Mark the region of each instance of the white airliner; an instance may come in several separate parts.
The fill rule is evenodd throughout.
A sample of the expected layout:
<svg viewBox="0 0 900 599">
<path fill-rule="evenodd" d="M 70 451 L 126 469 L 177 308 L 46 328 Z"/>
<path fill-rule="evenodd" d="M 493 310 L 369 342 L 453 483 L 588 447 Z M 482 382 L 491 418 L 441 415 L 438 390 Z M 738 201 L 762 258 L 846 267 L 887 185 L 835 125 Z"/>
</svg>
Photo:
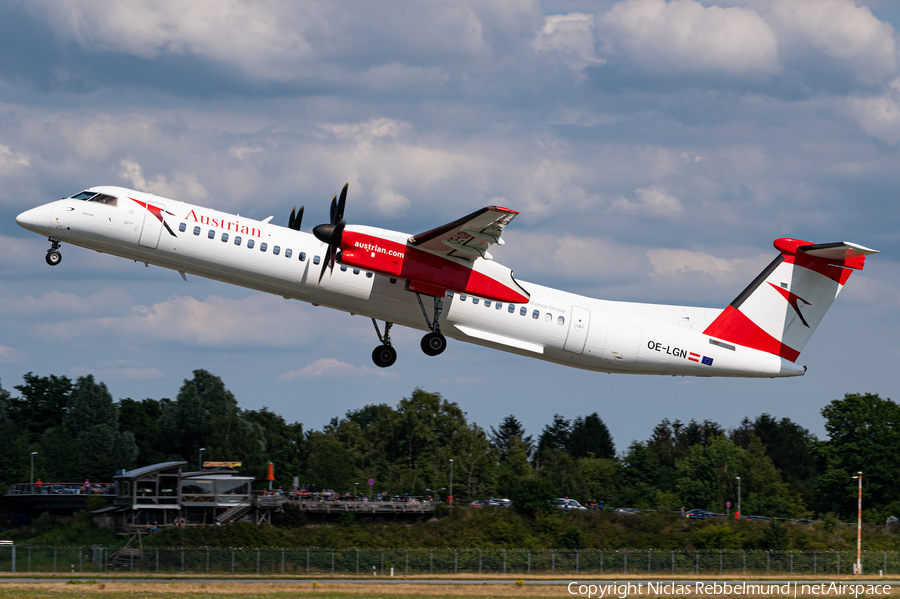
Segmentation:
<svg viewBox="0 0 900 599">
<path fill-rule="evenodd" d="M 187 273 L 372 318 L 380 344 L 371 354 L 379 367 L 391 366 L 398 356 L 389 336 L 393 323 L 426 331 L 420 347 L 429 356 L 444 352 L 447 337 L 569 366 L 601 372 L 689 376 L 784 377 L 803 375 L 807 367 L 795 364 L 800 352 L 854 269 L 862 270 L 866 255 L 878 252 L 850 242 L 819 244 L 782 237 L 773 243 L 780 254 L 725 310 L 692 307 L 604 301 L 515 280 L 511 270 L 495 262 L 487 251 L 492 244 L 504 244 L 500 234 L 519 212 L 491 205 L 433 230 L 413 235 L 366 226 L 346 225 L 343 217 L 347 187 L 332 201 L 330 223 L 315 227 L 312 234 L 299 231 L 303 212 L 292 212 L 287 227 L 217 211 L 121 187 L 99 186 L 22 213 L 15 219 L 20 226 L 49 238 L 48 265 L 60 264 L 62 242 L 178 271 L 186 281 Z M 385 321 L 383 334 L 378 322 Z"/>
</svg>

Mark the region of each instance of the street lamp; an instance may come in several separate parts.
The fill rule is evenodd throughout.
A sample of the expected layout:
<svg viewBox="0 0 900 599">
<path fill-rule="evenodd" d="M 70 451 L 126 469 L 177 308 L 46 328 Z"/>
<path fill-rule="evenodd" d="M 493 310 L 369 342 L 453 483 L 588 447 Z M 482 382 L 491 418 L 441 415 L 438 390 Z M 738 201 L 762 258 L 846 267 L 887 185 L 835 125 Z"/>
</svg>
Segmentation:
<svg viewBox="0 0 900 599">
<path fill-rule="evenodd" d="M 358 500 L 358 482 L 355 482 L 354 485 L 354 500 Z"/>
<path fill-rule="evenodd" d="M 453 503 L 453 464 L 454 460 L 450 458 L 450 476 L 449 493 L 448 502 L 451 506 Z"/>
<path fill-rule="evenodd" d="M 862 572 L 861 563 L 861 524 L 862 502 L 862 471 L 858 471 L 858 476 L 851 477 L 854 479 L 858 479 L 858 517 L 857 540 L 857 550 L 856 575 L 860 576 Z"/>
<path fill-rule="evenodd" d="M 737 516 L 738 520 L 740 518 L 741 510 L 741 477 L 734 477 L 737 479 L 738 483 L 738 503 Z"/>
<path fill-rule="evenodd" d="M 200 457 L 199 465 L 199 469 L 202 470 L 203 468 L 203 452 L 205 451 L 205 447 L 199 449 L 199 459 Z"/>
<path fill-rule="evenodd" d="M 39 452 L 31 452 L 31 475 L 30 482 L 32 486 L 32 491 L 33 489 L 34 477 L 34 457 Z"/>
</svg>

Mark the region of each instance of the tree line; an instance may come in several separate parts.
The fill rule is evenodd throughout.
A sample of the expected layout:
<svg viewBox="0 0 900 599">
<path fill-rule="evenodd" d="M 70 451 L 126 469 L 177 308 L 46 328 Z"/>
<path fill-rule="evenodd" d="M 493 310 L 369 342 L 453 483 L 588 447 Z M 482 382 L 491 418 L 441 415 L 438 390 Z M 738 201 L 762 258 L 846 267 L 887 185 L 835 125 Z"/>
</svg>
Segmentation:
<svg viewBox="0 0 900 599">
<path fill-rule="evenodd" d="M 366 481 L 375 479 L 375 491 L 402 494 L 447 496 L 450 485 L 450 459 L 453 463 L 453 489 L 457 501 L 501 495 L 513 499 L 521 513 L 541 511 L 551 497 L 567 497 L 604 504 L 663 510 L 702 508 L 720 512 L 737 504 L 739 483 L 743 513 L 787 518 L 829 513 L 848 518 L 856 514 L 856 471 L 864 471 L 864 514 L 874 522 L 900 515 L 900 476 L 900 405 L 874 394 L 848 394 L 822 408 L 827 436 L 821 440 L 793 421 L 762 414 L 727 430 L 714 421 L 661 421 L 646 440 L 633 442 L 617 456 L 610 432 L 598 412 L 569 419 L 557 414 L 534 439 L 513 414 L 486 430 L 470 420 L 456 403 L 419 388 L 393 406 L 375 403 L 334 418 L 320 430 L 308 430 L 267 409 L 243 410 L 219 377 L 197 369 L 173 398 L 114 401 L 105 384 L 88 375 L 72 380 L 64 376 L 26 374 L 15 395 L 0 386 L 0 432 L 7 444 L 0 456 L 0 486 L 29 481 L 33 451 L 36 477 L 55 482 L 110 481 L 116 469 L 182 460 L 197 468 L 200 447 L 207 461 L 243 461 L 242 472 L 263 479 L 270 461 L 275 465 L 276 484 L 288 489 L 295 475 L 303 482 L 343 492 L 368 492 Z"/>
</svg>

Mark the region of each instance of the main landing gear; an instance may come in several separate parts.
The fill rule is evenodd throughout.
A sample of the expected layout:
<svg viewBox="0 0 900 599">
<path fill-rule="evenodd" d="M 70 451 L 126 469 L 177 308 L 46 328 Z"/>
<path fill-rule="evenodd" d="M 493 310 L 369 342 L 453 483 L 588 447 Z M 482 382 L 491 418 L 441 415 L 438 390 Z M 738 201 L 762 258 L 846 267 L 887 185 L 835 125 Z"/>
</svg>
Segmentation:
<svg viewBox="0 0 900 599">
<path fill-rule="evenodd" d="M 395 363 L 397 358 L 397 351 L 391 346 L 390 330 L 393 325 L 391 322 L 385 322 L 385 332 L 383 337 L 376 321 L 373 317 L 372 321 L 379 339 L 382 344 L 374 349 L 372 355 L 372 359 L 376 366 L 383 368 L 389 367 Z"/>
<path fill-rule="evenodd" d="M 433 320 L 429 321 L 428 315 L 419 293 L 417 291 L 416 296 L 420 306 L 427 325 L 433 331 L 425 335 L 421 341 L 421 349 L 427 355 L 432 356 L 436 356 L 440 354 L 446 349 L 447 345 L 446 338 L 440 333 L 439 317 L 443 308 L 443 298 L 439 297 L 433 296 L 434 307 Z"/>
<path fill-rule="evenodd" d="M 425 355 L 436 356 L 442 353 L 447 348 L 447 341 L 440 331 L 439 319 L 443 308 L 443 297 L 433 297 L 434 303 L 433 317 L 430 321 L 420 294 L 416 293 L 417 298 L 427 325 L 431 332 L 422 337 L 421 347 Z M 393 365 L 397 358 L 397 352 L 392 346 L 390 336 L 390 330 L 394 323 L 385 322 L 385 330 L 383 336 L 376 321 L 373 317 L 372 321 L 381 344 L 373 350 L 372 359 L 376 366 L 383 368 Z"/>
<path fill-rule="evenodd" d="M 55 266 L 59 264 L 62 259 L 62 255 L 59 249 L 60 245 L 60 239 L 52 238 L 48 238 L 51 242 L 51 248 L 47 250 L 47 253 L 45 259 L 48 265 Z"/>
</svg>

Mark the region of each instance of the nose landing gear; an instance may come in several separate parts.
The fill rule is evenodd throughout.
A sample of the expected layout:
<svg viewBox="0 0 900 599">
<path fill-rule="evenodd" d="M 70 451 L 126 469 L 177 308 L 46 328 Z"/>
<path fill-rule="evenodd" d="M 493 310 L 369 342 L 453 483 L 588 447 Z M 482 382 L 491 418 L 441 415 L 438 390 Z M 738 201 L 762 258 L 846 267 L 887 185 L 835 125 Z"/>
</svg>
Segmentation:
<svg viewBox="0 0 900 599">
<path fill-rule="evenodd" d="M 47 252 L 45 259 L 48 265 L 55 266 L 59 264 L 62 259 L 62 255 L 59 249 L 60 245 L 60 240 L 50 237 L 52 238 L 48 238 L 51 242 L 51 248 Z"/>
</svg>

